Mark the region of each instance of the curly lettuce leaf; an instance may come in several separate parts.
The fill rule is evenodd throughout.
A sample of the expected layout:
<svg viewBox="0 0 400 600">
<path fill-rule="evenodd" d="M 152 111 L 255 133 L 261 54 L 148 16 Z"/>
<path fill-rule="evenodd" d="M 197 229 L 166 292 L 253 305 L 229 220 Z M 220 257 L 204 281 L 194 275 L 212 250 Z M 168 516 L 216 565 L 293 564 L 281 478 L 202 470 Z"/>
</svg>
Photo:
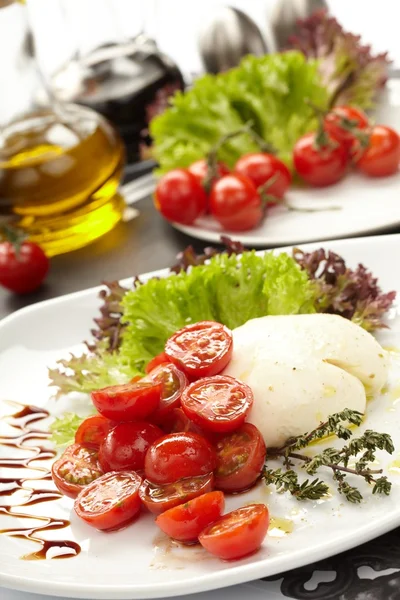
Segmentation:
<svg viewBox="0 0 400 600">
<path fill-rule="evenodd" d="M 315 313 L 314 285 L 293 259 L 286 254 L 276 256 L 269 252 L 259 257 L 254 251 L 246 252 L 241 256 L 222 254 L 212 257 L 208 264 L 196 266 L 187 272 L 181 272 L 162 279 L 153 279 L 142 285 L 137 283 L 135 290 L 126 293 L 122 301 L 123 311 L 122 322 L 126 324 L 119 353 L 125 364 L 129 364 L 133 373 L 142 372 L 147 362 L 162 350 L 168 337 L 187 324 L 203 320 L 220 321 L 232 330 L 251 319 L 271 314 Z"/>
<path fill-rule="evenodd" d="M 378 92 L 384 85 L 387 79 L 389 61 L 386 53 L 380 54 L 372 54 L 370 46 L 362 44 L 360 37 L 344 30 L 337 20 L 329 15 L 326 10 L 317 11 L 308 18 L 298 22 L 296 34 L 289 39 L 290 46 L 304 53 L 308 59 L 318 59 L 319 71 L 323 84 L 329 92 L 330 105 L 354 104 L 363 108 L 369 108 L 374 106 Z"/>
<path fill-rule="evenodd" d="M 271 54 L 260 57 L 246 56 L 237 68 L 217 75 L 206 75 L 197 80 L 189 91 L 177 93 L 172 99 L 170 108 L 151 121 L 150 130 L 154 143 L 154 157 L 159 163 L 161 173 L 176 167 L 186 167 L 196 160 L 205 156 L 211 148 L 223 135 L 237 130 L 250 120 L 256 132 L 276 149 L 280 157 L 290 166 L 292 149 L 295 142 L 301 135 L 316 128 L 317 124 L 312 109 L 305 103 L 306 99 L 323 108 L 327 106 L 328 96 L 326 90 L 319 81 L 318 65 L 316 61 L 306 59 L 301 52 L 292 51 L 281 54 Z M 244 134 L 228 141 L 219 151 L 219 158 L 232 167 L 240 156 L 258 149 L 248 134 Z"/>
<path fill-rule="evenodd" d="M 50 425 L 49 429 L 52 434 L 50 440 L 58 447 L 66 446 L 74 443 L 74 439 L 75 433 L 81 423 L 85 417 L 81 417 L 73 413 L 65 413 L 62 417 L 58 418 Z"/>
</svg>

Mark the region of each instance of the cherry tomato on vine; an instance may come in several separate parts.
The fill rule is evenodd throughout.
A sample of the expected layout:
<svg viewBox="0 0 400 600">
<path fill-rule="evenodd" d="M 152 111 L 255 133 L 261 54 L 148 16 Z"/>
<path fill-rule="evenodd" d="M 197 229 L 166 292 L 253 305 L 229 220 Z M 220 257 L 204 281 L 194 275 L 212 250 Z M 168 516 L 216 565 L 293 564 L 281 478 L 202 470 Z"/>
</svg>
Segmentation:
<svg viewBox="0 0 400 600">
<path fill-rule="evenodd" d="M 180 399 L 183 391 L 188 384 L 187 376 L 173 363 L 163 363 L 154 369 L 146 376 L 145 380 L 151 380 L 162 385 L 161 392 L 161 399 L 157 409 L 151 418 L 152 422 L 162 425 L 166 417 L 171 410 L 180 406 Z"/>
<path fill-rule="evenodd" d="M 61 457 L 52 464 L 52 478 L 58 490 L 67 496 L 75 498 L 82 489 L 88 484 L 100 477 L 103 473 L 98 458 L 98 453 L 96 449 L 92 448 L 87 448 L 79 444 L 74 444 L 67 447 Z"/>
<path fill-rule="evenodd" d="M 206 159 L 201 159 L 191 164 L 188 168 L 188 171 L 193 174 L 201 185 L 205 185 L 208 172 L 208 165 Z M 225 175 L 230 173 L 230 170 L 226 164 L 220 161 L 218 161 L 216 169 L 216 178 L 218 179 Z"/>
<path fill-rule="evenodd" d="M 345 145 L 348 150 L 352 155 L 360 150 L 361 145 L 357 138 L 357 134 L 364 131 L 365 133 L 369 126 L 369 120 L 367 116 L 362 110 L 352 106 L 336 106 L 324 117 L 324 128 L 329 135 Z"/>
<path fill-rule="evenodd" d="M 74 503 L 74 509 L 77 515 L 88 524 L 100 530 L 111 531 L 119 529 L 134 520 L 140 511 L 141 505 L 139 491 L 142 481 L 141 477 L 133 471 L 120 471 L 107 473 L 84 488 L 77 497 Z"/>
<path fill-rule="evenodd" d="M 245 231 L 256 227 L 260 222 L 264 215 L 263 204 L 260 196 L 255 186 L 251 180 L 243 175 L 233 173 L 223 177 L 214 184 L 212 188 L 209 201 L 211 214 L 221 225 L 224 229 L 232 231 Z"/>
<path fill-rule="evenodd" d="M 244 423 L 240 429 L 222 437 L 217 441 L 215 446 L 217 458 L 217 466 L 215 470 L 215 484 L 217 489 L 229 492 L 238 492 L 243 491 L 251 487 L 258 479 L 262 471 L 265 462 L 266 454 L 266 448 L 263 437 L 257 428 L 250 423 Z"/>
<path fill-rule="evenodd" d="M 154 199 L 155 205 L 157 209 L 167 220 L 186 225 L 190 225 L 202 214 L 206 211 L 207 203 L 207 196 L 202 186 L 194 175 L 187 170 L 183 169 L 174 169 L 165 174 L 159 181 L 156 187 Z"/>
<path fill-rule="evenodd" d="M 198 496 L 212 491 L 214 479 L 213 474 L 209 474 L 200 476 L 183 478 L 169 484 L 162 485 L 158 485 L 145 480 L 142 485 L 139 492 L 141 500 L 145 507 L 151 512 L 158 515 L 169 509 L 189 501 Z"/>
<path fill-rule="evenodd" d="M 227 365 L 231 358 L 233 350 L 233 340 L 231 331 L 221 324 L 211 321 L 203 321 L 197 323 L 191 324 L 183 328 L 171 336 L 167 341 L 165 347 L 165 352 L 171 361 L 181 368 L 190 379 L 195 379 L 220 373 Z"/>
<path fill-rule="evenodd" d="M 292 181 L 291 173 L 284 163 L 272 154 L 259 152 L 242 156 L 236 163 L 234 171 L 249 178 L 258 190 L 261 186 L 265 186 L 265 193 L 269 196 L 279 199 L 283 198 Z M 269 186 L 267 182 L 271 182 Z"/>
<path fill-rule="evenodd" d="M 307 183 L 319 187 L 332 185 L 344 177 L 347 170 L 349 159 L 348 151 L 345 145 L 330 136 L 327 136 L 327 141 L 321 144 L 318 139 L 318 134 L 313 132 L 305 135 L 298 140 L 294 146 L 293 155 L 294 165 L 297 172 Z"/>
<path fill-rule="evenodd" d="M 213 471 L 216 465 L 216 459 L 215 452 L 210 443 L 204 438 L 198 434 L 190 432 L 182 432 L 180 433 L 168 434 L 162 437 L 152 444 L 148 450 L 145 459 L 145 475 L 148 480 L 154 483 L 163 485 L 174 482 L 185 477 L 194 477 L 202 475 L 206 475 Z"/>
<path fill-rule="evenodd" d="M 99 414 L 97 415 L 92 415 L 86 418 L 79 426 L 75 434 L 75 443 L 82 444 L 83 446 L 90 447 L 99 448 L 106 435 L 115 424 L 104 416 Z"/>
<path fill-rule="evenodd" d="M 373 177 L 377 177 L 388 176 L 397 173 L 399 169 L 400 155 L 400 138 L 397 132 L 389 127 L 378 125 L 372 128 L 368 147 L 356 164 L 358 169 L 367 175 Z"/>
<path fill-rule="evenodd" d="M 126 422 L 117 424 L 106 436 L 100 447 L 99 454 L 99 461 L 104 472 L 126 470 L 142 470 L 144 467 L 144 462 L 146 453 L 151 444 L 165 434 L 155 425 L 145 422 Z"/>
<path fill-rule="evenodd" d="M 223 493 L 219 491 L 214 491 L 202 495 L 168 510 L 157 517 L 155 521 L 162 531 L 172 538 L 185 543 L 196 542 L 200 533 L 208 526 L 219 518 L 223 512 L 225 506 L 225 502 Z"/>
<path fill-rule="evenodd" d="M 205 377 L 191 384 L 184 390 L 181 400 L 182 409 L 187 417 L 206 431 L 221 433 L 231 432 L 239 428 L 243 423 L 253 403 L 253 394 L 251 388 L 244 383 L 230 376 L 218 375 L 211 377 Z"/>
<path fill-rule="evenodd" d="M 199 540 L 202 546 L 210 553 L 222 559 L 229 560 L 242 558 L 258 550 L 262 543 L 267 533 L 269 525 L 269 515 L 268 508 L 263 504 L 252 504 L 233 511 L 221 517 L 214 523 L 205 528 L 199 535 Z"/>
<path fill-rule="evenodd" d="M 161 397 L 162 385 L 160 382 L 148 381 L 142 379 L 125 384 L 112 386 L 91 392 L 91 398 L 93 403 L 99 413 L 108 418 L 117 421 L 125 421 L 140 420 L 144 419 L 156 411 L 159 405 Z"/>
<path fill-rule="evenodd" d="M 0 285 L 18 294 L 25 294 L 30 293 L 37 289 L 46 277 L 49 269 L 49 260 L 41 248 L 35 243 L 28 241 L 23 241 L 19 247 L 11 241 L 2 241 L 0 244 Z"/>
</svg>

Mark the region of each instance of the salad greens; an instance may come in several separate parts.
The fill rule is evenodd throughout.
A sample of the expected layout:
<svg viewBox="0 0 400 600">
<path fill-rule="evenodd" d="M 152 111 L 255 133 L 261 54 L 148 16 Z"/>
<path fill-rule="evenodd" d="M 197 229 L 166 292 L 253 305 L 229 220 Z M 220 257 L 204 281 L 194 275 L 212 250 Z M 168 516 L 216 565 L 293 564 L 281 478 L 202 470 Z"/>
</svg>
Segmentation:
<svg viewBox="0 0 400 600">
<path fill-rule="evenodd" d="M 389 60 L 386 53 L 373 55 L 370 47 L 362 44 L 359 36 L 345 31 L 335 18 L 331 17 L 324 9 L 316 12 L 306 19 L 298 22 L 296 34 L 289 39 L 290 46 L 303 52 L 308 59 L 318 59 L 318 68 L 323 84 L 328 91 L 331 105 L 353 104 L 365 109 L 373 107 L 377 92 L 386 83 Z"/>
<path fill-rule="evenodd" d="M 317 61 L 307 60 L 302 52 L 291 51 L 281 54 L 273 54 L 257 57 L 250 55 L 244 58 L 238 67 L 217 75 L 206 75 L 198 79 L 189 91 L 176 93 L 171 101 L 171 106 L 162 114 L 154 118 L 150 124 L 150 132 L 154 142 L 154 157 L 160 165 L 160 173 L 176 167 L 186 167 L 196 160 L 204 157 L 223 135 L 237 130 L 246 123 L 251 122 L 256 133 L 276 149 L 279 157 L 290 165 L 293 145 L 301 135 L 316 128 L 317 122 L 312 108 L 306 104 L 305 99 L 322 108 L 326 108 L 328 103 L 328 92 L 320 81 Z M 247 133 L 226 142 L 217 154 L 231 168 L 240 156 L 259 149 Z"/>
</svg>

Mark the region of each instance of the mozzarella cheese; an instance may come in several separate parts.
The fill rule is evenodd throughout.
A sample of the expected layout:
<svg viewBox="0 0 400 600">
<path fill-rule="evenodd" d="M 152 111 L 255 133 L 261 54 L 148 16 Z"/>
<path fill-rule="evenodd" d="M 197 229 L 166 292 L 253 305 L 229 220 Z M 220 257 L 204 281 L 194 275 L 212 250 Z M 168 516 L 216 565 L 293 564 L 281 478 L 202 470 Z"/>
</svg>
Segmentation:
<svg viewBox="0 0 400 600">
<path fill-rule="evenodd" d="M 233 358 L 223 373 L 233 376 L 249 385 L 254 393 L 254 403 L 248 418 L 261 432 L 268 447 L 280 447 L 289 437 L 300 435 L 315 428 L 329 416 L 346 408 L 365 413 L 367 395 L 376 396 L 387 381 L 388 368 L 386 353 L 372 335 L 350 321 L 339 316 L 326 314 L 271 316 L 251 320 L 233 331 Z"/>
</svg>

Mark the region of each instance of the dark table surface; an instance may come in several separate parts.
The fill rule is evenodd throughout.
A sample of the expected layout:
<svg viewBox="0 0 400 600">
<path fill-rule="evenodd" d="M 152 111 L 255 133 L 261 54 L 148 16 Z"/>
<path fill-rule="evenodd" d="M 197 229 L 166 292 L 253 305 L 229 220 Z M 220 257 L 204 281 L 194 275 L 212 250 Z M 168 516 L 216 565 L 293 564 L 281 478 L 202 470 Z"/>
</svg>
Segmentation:
<svg viewBox="0 0 400 600">
<path fill-rule="evenodd" d="M 51 262 L 51 271 L 44 285 L 35 293 L 24 296 L 16 296 L 1 287 L 0 292 L 0 319 L 22 307 L 37 302 L 98 285 L 105 280 L 109 281 L 147 272 L 172 265 L 178 252 L 190 244 L 200 250 L 204 245 L 203 241 L 196 243 L 190 238 L 176 231 L 156 213 L 150 197 L 135 204 L 140 213 L 138 217 L 128 222 L 121 223 L 112 231 L 96 242 L 84 248 L 67 254 L 54 257 Z"/>
</svg>

